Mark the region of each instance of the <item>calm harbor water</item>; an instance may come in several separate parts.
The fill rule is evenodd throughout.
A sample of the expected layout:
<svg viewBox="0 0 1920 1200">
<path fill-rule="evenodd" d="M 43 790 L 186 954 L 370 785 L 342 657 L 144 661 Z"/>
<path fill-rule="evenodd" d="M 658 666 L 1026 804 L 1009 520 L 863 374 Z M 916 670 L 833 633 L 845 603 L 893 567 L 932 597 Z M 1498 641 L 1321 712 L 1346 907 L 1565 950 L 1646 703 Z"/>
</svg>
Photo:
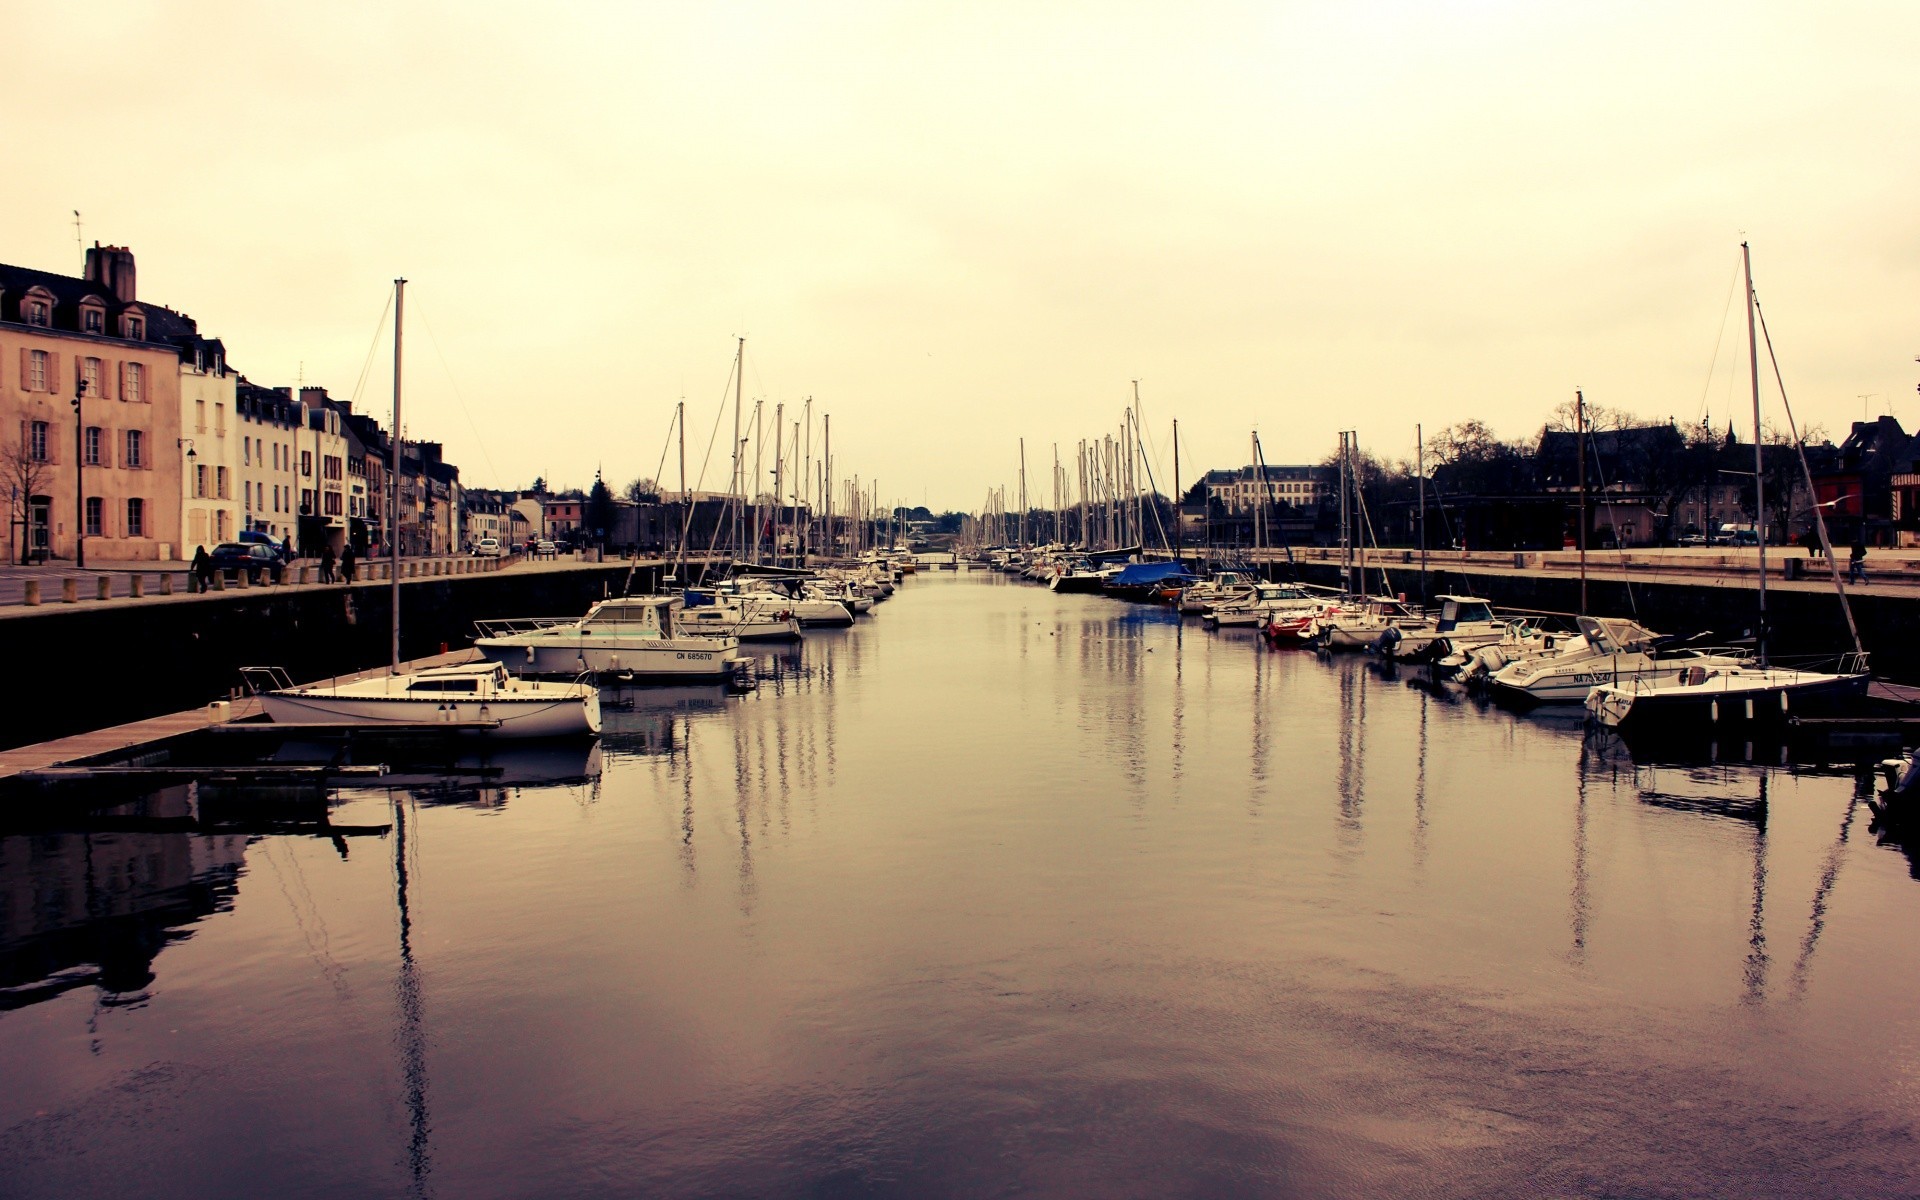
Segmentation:
<svg viewBox="0 0 1920 1200">
<path fill-rule="evenodd" d="M 0 837 L 0 1196 L 1850 1196 L 1910 1196 L 1920 1189 L 1919 883 L 1902 853 L 1875 844 L 1852 772 L 1642 765 L 1568 721 L 1491 711 L 1364 660 L 1275 651 L 1150 610 L 980 575 L 918 575 L 862 625 L 771 659 L 757 695 L 635 690 L 599 748 L 516 750 L 422 774 L 414 787 L 336 792 L 331 837 L 264 821 L 261 794 L 183 787 L 63 830 Z"/>
</svg>

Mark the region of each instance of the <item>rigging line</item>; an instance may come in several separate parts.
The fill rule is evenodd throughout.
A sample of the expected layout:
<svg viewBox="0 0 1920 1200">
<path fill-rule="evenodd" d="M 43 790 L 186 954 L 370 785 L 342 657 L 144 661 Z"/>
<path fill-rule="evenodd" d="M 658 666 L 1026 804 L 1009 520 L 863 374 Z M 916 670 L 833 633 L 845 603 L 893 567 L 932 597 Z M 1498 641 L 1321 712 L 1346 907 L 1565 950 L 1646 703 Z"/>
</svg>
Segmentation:
<svg viewBox="0 0 1920 1200">
<path fill-rule="evenodd" d="M 1707 407 L 1715 367 L 1731 312 L 1731 298 L 1738 284 L 1741 273 L 1740 259 L 1736 254 L 1734 267 L 1723 309 L 1723 317 L 1716 336 L 1716 340 L 1703 387 L 1702 396 L 1695 415 L 1695 424 L 1707 421 L 1708 415 Z"/>
<path fill-rule="evenodd" d="M 670 419 L 663 444 L 662 454 L 653 479 L 656 493 L 660 492 L 661 487 L 660 478 L 664 471 L 665 460 L 671 450 L 673 443 L 673 435 L 676 424 L 680 421 L 680 409 L 676 406 Z"/>
<path fill-rule="evenodd" d="M 1588 445 L 1582 453 L 1590 451 L 1595 471 L 1600 480 L 1603 500 L 1613 481 L 1608 477 L 1602 462 L 1598 448 L 1590 429 L 1581 437 Z M 1627 571 L 1628 563 L 1627 552 L 1616 531 L 1614 536 L 1616 552 L 1619 556 L 1623 574 L 1623 581 L 1632 614 L 1637 618 L 1638 614 L 1630 575 Z M 1611 516 L 1613 505 L 1607 502 L 1607 508 Z M 1584 540 L 1586 531 L 1581 533 Z"/>
<path fill-rule="evenodd" d="M 1365 538 L 1371 539 L 1377 553 L 1381 550 L 1364 496 L 1364 483 L 1354 487 L 1354 495 L 1360 511 Z M 1380 574 L 1384 592 L 1389 595 L 1394 594 L 1390 576 L 1382 558 L 1376 568 Z M 1362 563 L 1361 576 L 1361 592 L 1363 599 L 1366 593 L 1364 566 L 1364 541 L 1361 558 Z"/>
<path fill-rule="evenodd" d="M 487 450 L 478 428 L 465 401 L 448 360 L 434 334 L 423 305 L 419 301 L 417 288 L 415 302 L 418 317 L 442 365 L 457 403 L 483 457 L 487 462 L 493 479 L 497 481 L 504 479 Z"/>
<path fill-rule="evenodd" d="M 390 287 L 387 291 L 387 298 L 373 335 L 366 358 L 352 394 L 352 403 L 359 402 L 367 380 L 375 355 L 379 348 L 393 302 L 394 290 Z"/>
<path fill-rule="evenodd" d="M 711 462 L 711 454 L 726 413 L 726 391 L 734 383 L 736 371 L 743 370 L 743 353 L 731 365 L 723 387 L 715 421 L 696 482 L 695 492 L 699 491 L 699 485 L 704 484 L 705 473 Z M 724 519 L 731 510 L 733 499 L 730 493 L 717 518 L 707 551 L 707 557 L 711 556 L 717 544 Z M 695 505 L 689 500 L 683 518 L 682 543 L 682 557 L 684 557 Z"/>
<path fill-rule="evenodd" d="M 1834 586 L 1854 644 L 1856 654 L 1864 655 L 1864 649 L 1851 608 L 1850 600 L 1840 580 L 1839 570 L 1807 459 L 1804 450 L 1804 443 L 1799 434 L 1763 313 L 1756 294 L 1752 298 L 1755 312 L 1765 342 L 1789 425 L 1789 429 L 1808 489 L 1816 526 Z M 1864 500 L 1862 506 L 1862 521 L 1864 525 Z M 1759 518 L 1764 523 L 1764 514 Z"/>
<path fill-rule="evenodd" d="M 1161 520 L 1159 503 L 1155 502 L 1152 506 L 1155 527 L 1159 534 L 1164 548 L 1171 552 L 1173 548 L 1166 534 L 1165 527 Z M 1157 500 L 1157 485 L 1154 480 L 1152 463 L 1142 448 L 1141 453 L 1143 465 L 1146 471 L 1148 484 Z M 1134 421 L 1137 449 L 1141 428 L 1136 412 Z M 1178 515 L 1176 507 L 1175 518 L 1177 525 Z"/>
</svg>

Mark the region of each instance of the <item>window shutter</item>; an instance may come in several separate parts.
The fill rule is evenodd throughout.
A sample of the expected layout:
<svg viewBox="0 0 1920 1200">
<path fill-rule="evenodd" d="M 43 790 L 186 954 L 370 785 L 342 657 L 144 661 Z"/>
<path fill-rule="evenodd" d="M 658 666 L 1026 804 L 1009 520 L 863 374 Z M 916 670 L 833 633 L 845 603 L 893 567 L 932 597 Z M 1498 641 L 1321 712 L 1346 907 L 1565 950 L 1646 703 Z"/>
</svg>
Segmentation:
<svg viewBox="0 0 1920 1200">
<path fill-rule="evenodd" d="M 116 362 L 117 385 L 118 389 L 117 398 L 125 400 L 126 392 L 126 364 L 123 360 Z"/>
<path fill-rule="evenodd" d="M 62 388 L 59 373 L 59 367 L 61 356 L 58 352 L 48 352 L 47 378 L 48 392 L 57 395 L 62 394 Z"/>
<path fill-rule="evenodd" d="M 22 346 L 20 353 L 20 364 L 19 385 L 21 392 L 30 391 L 30 350 Z"/>
</svg>

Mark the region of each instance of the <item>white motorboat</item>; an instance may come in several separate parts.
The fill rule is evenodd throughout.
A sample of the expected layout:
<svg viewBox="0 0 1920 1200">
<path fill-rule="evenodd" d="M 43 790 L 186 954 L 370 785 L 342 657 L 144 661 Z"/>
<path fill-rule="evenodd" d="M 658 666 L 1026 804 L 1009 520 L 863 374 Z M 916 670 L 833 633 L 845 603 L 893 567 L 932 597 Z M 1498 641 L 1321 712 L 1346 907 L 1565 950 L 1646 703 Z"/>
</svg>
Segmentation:
<svg viewBox="0 0 1920 1200">
<path fill-rule="evenodd" d="M 1413 628 L 1389 627 L 1382 635 L 1390 656 L 1399 659 L 1421 658 L 1430 654 L 1442 656 L 1499 640 L 1508 635 L 1511 622 L 1494 616 L 1490 602 L 1478 597 L 1454 595 L 1436 596 L 1439 606 L 1438 615 Z"/>
<path fill-rule="evenodd" d="M 293 686 L 279 668 L 246 668 L 242 671 L 268 718 L 277 723 L 368 727 L 445 725 L 498 737 L 529 738 L 585 737 L 597 734 L 601 727 L 599 691 L 591 682 L 543 682 L 513 678 L 498 662 L 476 662 L 346 681 Z"/>
<path fill-rule="evenodd" d="M 1554 651 L 1522 658 L 1494 671 L 1489 682 L 1499 698 L 1522 704 L 1582 704 L 1595 686 L 1638 681 L 1672 682 L 1692 667 L 1729 668 L 1750 666 L 1746 653 L 1708 650 L 1686 647 L 1663 649 L 1668 640 L 1629 620 L 1582 617 L 1577 619 L 1582 638 L 1563 642 Z"/>
<path fill-rule="evenodd" d="M 1264 626 L 1280 616 L 1315 612 L 1324 602 L 1298 586 L 1275 584 L 1256 584 L 1247 595 L 1213 606 L 1203 617 L 1203 622 L 1213 627 Z"/>
<path fill-rule="evenodd" d="M 1363 649 L 1376 643 L 1390 627 L 1403 633 L 1423 627 L 1426 618 L 1409 608 L 1404 602 L 1392 597 L 1376 596 L 1325 615 L 1316 621 L 1311 635 L 1327 648 L 1346 649 Z"/>
<path fill-rule="evenodd" d="M 756 598 L 725 595 L 721 596 L 689 590 L 685 595 L 685 605 L 673 611 L 671 619 L 681 636 L 732 637 L 742 641 L 797 641 L 804 637 L 802 625 L 790 608 L 777 604 L 766 603 Z"/>
<path fill-rule="evenodd" d="M 1215 571 L 1206 581 L 1194 584 L 1183 590 L 1176 604 L 1178 611 L 1184 615 L 1204 614 L 1213 606 L 1249 595 L 1260 579 L 1254 572 L 1238 570 Z"/>
<path fill-rule="evenodd" d="M 531 619 L 477 622 L 483 635 L 474 644 L 484 657 L 525 675 L 570 676 L 585 672 L 640 681 L 696 679 L 718 681 L 733 673 L 739 642 L 734 636 L 689 636 L 677 626 L 675 607 L 681 601 L 675 596 L 618 597 L 597 602 L 582 619 L 571 621 Z"/>
<path fill-rule="evenodd" d="M 736 596 L 745 602 L 760 606 L 760 611 L 768 611 L 766 606 L 778 604 L 776 611 L 790 612 L 804 627 L 853 625 L 855 614 L 853 608 L 837 599 L 809 593 L 800 578 L 789 576 L 746 576 L 720 585 L 716 590 L 719 594 Z"/>
</svg>

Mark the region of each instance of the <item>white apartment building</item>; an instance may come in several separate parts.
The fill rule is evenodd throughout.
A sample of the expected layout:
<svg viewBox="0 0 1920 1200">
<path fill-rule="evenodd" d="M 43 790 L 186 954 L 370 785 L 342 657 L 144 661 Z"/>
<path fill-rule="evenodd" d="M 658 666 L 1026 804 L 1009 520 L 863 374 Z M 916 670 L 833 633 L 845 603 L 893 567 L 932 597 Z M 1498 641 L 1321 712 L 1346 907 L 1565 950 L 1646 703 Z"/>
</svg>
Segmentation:
<svg viewBox="0 0 1920 1200">
<path fill-rule="evenodd" d="M 238 376 L 226 367 L 223 349 L 218 341 L 201 341 L 180 358 L 181 433 L 175 453 L 181 454 L 181 540 L 176 553 L 181 560 L 190 561 L 199 547 L 211 548 L 236 537 L 245 519 L 238 462 L 241 434 L 237 406 Z"/>
<path fill-rule="evenodd" d="M 261 387 L 240 381 L 236 390 L 237 433 L 239 438 L 237 469 L 243 527 L 282 541 L 297 534 L 297 475 L 293 450 L 302 420 L 288 390 Z"/>
</svg>

